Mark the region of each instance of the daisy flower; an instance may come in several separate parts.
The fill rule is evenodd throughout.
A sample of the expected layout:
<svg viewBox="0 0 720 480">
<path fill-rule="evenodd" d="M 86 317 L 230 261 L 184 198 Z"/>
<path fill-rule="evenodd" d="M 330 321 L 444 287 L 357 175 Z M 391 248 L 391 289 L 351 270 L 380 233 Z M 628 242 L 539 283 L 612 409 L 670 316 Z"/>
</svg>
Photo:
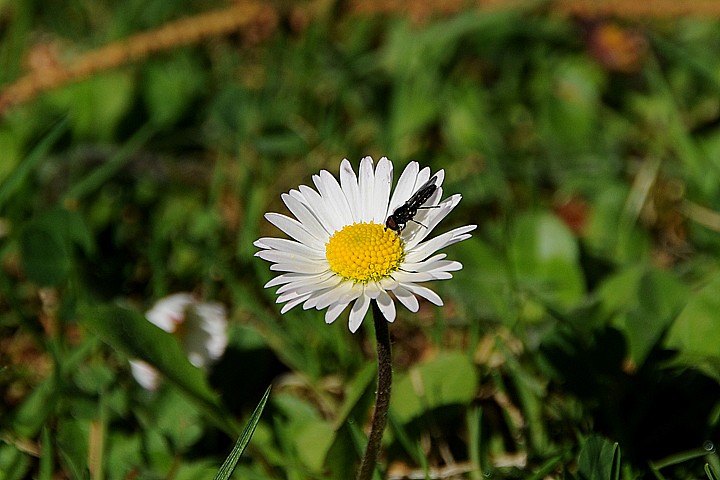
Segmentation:
<svg viewBox="0 0 720 480">
<path fill-rule="evenodd" d="M 353 333 L 358 329 L 372 301 L 376 302 L 387 321 L 392 322 L 396 319 L 395 299 L 413 313 L 419 309 L 418 295 L 439 306 L 444 304 L 435 292 L 419 283 L 452 278 L 451 272 L 463 268 L 459 262 L 447 260 L 445 253 L 435 253 L 448 246 L 469 238 L 476 225 L 463 226 L 427 240 L 429 235 L 462 199 L 460 193 L 441 200 L 444 171 L 440 170 L 434 174 L 436 188 L 403 228 L 388 219 L 431 179 L 430 168 L 420 169 L 418 162 L 410 162 L 403 171 L 392 194 L 393 165 L 386 157 L 381 158 L 375 169 L 372 157 L 366 157 L 361 160 L 358 176 L 346 158 L 340 165 L 340 182 L 325 169 L 312 177 L 316 189 L 303 185 L 281 196 L 283 201 L 295 218 L 277 213 L 266 213 L 265 218 L 293 239 L 261 238 L 253 244 L 260 249 L 255 255 L 272 263 L 270 270 L 283 273 L 267 283 L 266 288 L 279 286 L 277 303 L 284 303 L 282 314 L 301 303 L 304 309 L 326 309 L 325 321 L 332 324 L 350 304 L 349 329 Z"/>
<path fill-rule="evenodd" d="M 177 337 L 190 362 L 198 368 L 206 368 L 213 362 L 221 357 L 227 345 L 227 320 L 224 306 L 218 303 L 207 303 L 199 302 L 190 293 L 177 293 L 159 300 L 146 314 L 146 318 L 153 324 Z M 149 390 L 157 389 L 159 373 L 149 364 L 141 360 L 131 360 L 130 364 L 132 373 L 137 382 L 143 387 Z"/>
</svg>

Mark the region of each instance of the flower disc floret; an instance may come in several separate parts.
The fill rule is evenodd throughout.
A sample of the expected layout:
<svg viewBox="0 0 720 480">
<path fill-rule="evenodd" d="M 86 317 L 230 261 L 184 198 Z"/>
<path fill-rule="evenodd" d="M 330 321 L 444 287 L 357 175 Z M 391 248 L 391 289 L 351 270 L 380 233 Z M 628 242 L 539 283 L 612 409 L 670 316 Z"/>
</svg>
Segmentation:
<svg viewBox="0 0 720 480">
<path fill-rule="evenodd" d="M 333 234 L 326 245 L 326 257 L 332 270 L 346 280 L 365 284 L 371 281 L 377 281 L 387 277 L 398 270 L 403 260 L 404 254 L 403 242 L 395 232 L 373 222 L 366 223 L 362 222 L 348 225 Z"/>
</svg>

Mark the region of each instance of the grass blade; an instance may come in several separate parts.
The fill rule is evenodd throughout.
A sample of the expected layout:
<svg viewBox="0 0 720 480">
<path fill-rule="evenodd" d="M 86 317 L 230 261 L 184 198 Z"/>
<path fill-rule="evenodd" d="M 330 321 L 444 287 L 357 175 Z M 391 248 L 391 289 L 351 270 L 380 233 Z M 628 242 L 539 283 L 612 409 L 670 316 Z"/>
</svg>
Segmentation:
<svg viewBox="0 0 720 480">
<path fill-rule="evenodd" d="M 271 390 L 271 386 L 269 386 L 254 411 L 240 436 L 237 441 L 233 449 L 228 456 L 215 477 L 215 480 L 227 480 L 232 474 L 242 454 L 250 440 L 259 421 L 269 396 Z"/>
<path fill-rule="evenodd" d="M 69 125 L 69 119 L 65 117 L 57 122 L 37 145 L 33 149 L 20 164 L 5 180 L 0 186 L 0 209 L 4 205 L 23 183 L 27 177 L 42 161 L 46 159 L 49 152 L 54 145 L 67 130 Z"/>
</svg>

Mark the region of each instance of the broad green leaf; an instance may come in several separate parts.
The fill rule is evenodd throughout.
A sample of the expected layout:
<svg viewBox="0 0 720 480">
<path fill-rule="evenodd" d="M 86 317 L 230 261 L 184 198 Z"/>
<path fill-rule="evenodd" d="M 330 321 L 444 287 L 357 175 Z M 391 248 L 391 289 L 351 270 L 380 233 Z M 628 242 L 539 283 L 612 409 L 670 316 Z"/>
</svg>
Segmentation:
<svg viewBox="0 0 720 480">
<path fill-rule="evenodd" d="M 681 357 L 691 362 L 701 359 L 710 362 L 715 368 L 715 375 L 720 374 L 720 323 L 717 318 L 720 311 L 720 296 L 718 292 L 720 288 L 720 274 L 718 274 L 703 288 L 691 295 L 686 305 L 670 328 L 666 341 L 667 346 L 680 351 Z"/>
<path fill-rule="evenodd" d="M 620 451 L 617 443 L 613 444 L 601 436 L 591 436 L 585 440 L 578 459 L 578 475 L 581 480 L 610 480 L 617 479 L 620 466 Z"/>
<path fill-rule="evenodd" d="M 309 422 L 305 424 L 297 430 L 293 440 L 299 457 L 313 472 L 321 472 L 325 464 L 327 454 L 334 441 L 336 436 L 336 432 L 331 423 L 320 420 L 313 422 Z"/>
<path fill-rule="evenodd" d="M 56 377 L 50 377 L 37 386 L 25 399 L 21 406 L 12 413 L 11 422 L 16 433 L 21 436 L 32 438 L 38 433 L 45 422 L 55 410 L 57 403 L 60 399 Z"/>
<path fill-rule="evenodd" d="M 174 337 L 148 321 L 139 312 L 115 306 L 101 306 L 97 307 L 86 307 L 81 312 L 81 321 L 105 342 L 131 358 L 140 358 L 150 363 L 168 379 L 202 406 L 204 412 L 213 418 L 221 427 L 232 430 L 233 424 L 227 421 L 227 416 L 220 408 L 215 393 L 210 389 L 203 371 L 190 363 Z"/>
<path fill-rule="evenodd" d="M 600 89 L 605 79 L 604 72 L 593 62 L 582 57 L 561 60 L 558 64 L 547 64 L 547 70 L 541 69 L 534 81 L 539 105 L 539 129 L 546 143 L 559 152 L 576 154 L 583 151 L 583 146 L 597 144 L 599 138 L 597 130 L 599 119 L 598 103 L 600 96 Z"/>
<path fill-rule="evenodd" d="M 463 264 L 463 269 L 454 274 L 456 278 L 453 284 L 458 296 L 480 316 L 510 323 L 517 319 L 517 313 L 512 307 L 512 284 L 507 264 L 498 251 L 494 250 L 479 238 L 475 236 L 453 247 L 457 255 L 457 260 Z"/>
<path fill-rule="evenodd" d="M 173 480 L 186 480 L 209 479 L 217 472 L 217 467 L 215 463 L 210 460 L 194 461 L 188 461 L 186 458 L 181 465 L 176 466 L 172 473 Z M 237 478 L 247 478 L 238 476 Z"/>
<path fill-rule="evenodd" d="M 166 389 L 158 394 L 151 405 L 154 418 L 149 419 L 154 427 L 158 429 L 170 441 L 174 448 L 185 450 L 198 441 L 203 432 L 203 426 L 198 410 L 195 405 L 191 404 L 188 398 L 182 395 L 176 390 Z"/>
<path fill-rule="evenodd" d="M 439 355 L 435 358 L 412 367 L 406 374 L 399 375 L 393 387 L 391 402 L 391 412 L 401 424 L 405 424 L 428 411 L 437 408 L 456 404 L 465 405 L 473 400 L 477 387 L 477 373 L 472 363 L 465 354 L 458 352 L 447 352 Z"/>
<path fill-rule="evenodd" d="M 189 53 L 181 51 L 166 60 L 159 60 L 148 64 L 145 69 L 145 76 L 143 84 L 144 99 L 154 123 L 159 126 L 169 127 L 178 121 L 182 115 L 190 109 L 193 104 L 205 81 L 204 70 Z"/>
<path fill-rule="evenodd" d="M 78 138 L 98 138 L 106 140 L 111 140 L 119 122 L 131 105 L 134 91 L 134 77 L 130 72 L 116 71 L 92 76 L 80 82 L 69 85 L 61 89 L 48 94 L 47 99 L 59 109 L 70 113 L 72 131 Z"/>
<path fill-rule="evenodd" d="M 72 474 L 72 478 L 82 479 L 83 478 L 89 478 L 89 473 L 87 461 L 89 442 L 89 421 L 77 420 L 70 417 L 61 419 L 56 437 L 58 452 L 66 467 Z"/>
<path fill-rule="evenodd" d="M 32 466 L 30 454 L 22 452 L 12 444 L 0 443 L 0 477 L 4 480 L 20 480 L 28 478 L 29 472 Z"/>
<path fill-rule="evenodd" d="M 270 385 L 256 407 L 236 443 L 233 449 L 221 467 L 214 480 L 227 480 L 232 474 L 242 454 L 250 440 L 259 421 L 270 394 L 271 387 Z"/>
<path fill-rule="evenodd" d="M 111 480 L 116 480 L 126 479 L 131 471 L 144 463 L 145 447 L 140 433 L 128 433 L 120 429 L 109 431 L 105 458 L 108 475 Z"/>
<path fill-rule="evenodd" d="M 628 341 L 631 356 L 636 365 L 642 365 L 653 346 L 657 343 L 667 328 L 684 306 L 689 294 L 688 288 L 669 272 L 649 268 L 644 265 L 633 268 L 628 268 L 609 278 L 597 289 L 601 308 L 611 319 L 611 324 L 623 331 Z"/>
<path fill-rule="evenodd" d="M 518 281 L 522 287 L 556 308 L 569 309 L 579 302 L 585 291 L 584 277 L 579 262 L 579 252 L 577 242 L 571 231 L 556 217 L 548 213 L 527 214 L 518 218 L 512 236 L 510 247 L 510 256 Z"/>
</svg>

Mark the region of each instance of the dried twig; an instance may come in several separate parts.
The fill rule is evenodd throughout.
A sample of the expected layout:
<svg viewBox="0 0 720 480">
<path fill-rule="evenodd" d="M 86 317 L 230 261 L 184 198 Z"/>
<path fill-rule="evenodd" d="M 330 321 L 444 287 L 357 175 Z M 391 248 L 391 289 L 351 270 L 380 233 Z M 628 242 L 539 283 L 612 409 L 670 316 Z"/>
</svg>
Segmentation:
<svg viewBox="0 0 720 480">
<path fill-rule="evenodd" d="M 13 105 L 28 101 L 39 94 L 88 77 L 96 73 L 119 67 L 126 64 L 142 60 L 155 53 L 170 50 L 179 46 L 192 44 L 208 38 L 226 34 L 258 24 L 274 28 L 277 23 L 277 12 L 264 4 L 247 2 L 229 8 L 182 19 L 168 23 L 154 30 L 140 33 L 122 41 L 114 42 L 81 55 L 68 65 L 57 65 L 27 74 L 4 88 L 0 92 L 0 114 Z"/>
</svg>

